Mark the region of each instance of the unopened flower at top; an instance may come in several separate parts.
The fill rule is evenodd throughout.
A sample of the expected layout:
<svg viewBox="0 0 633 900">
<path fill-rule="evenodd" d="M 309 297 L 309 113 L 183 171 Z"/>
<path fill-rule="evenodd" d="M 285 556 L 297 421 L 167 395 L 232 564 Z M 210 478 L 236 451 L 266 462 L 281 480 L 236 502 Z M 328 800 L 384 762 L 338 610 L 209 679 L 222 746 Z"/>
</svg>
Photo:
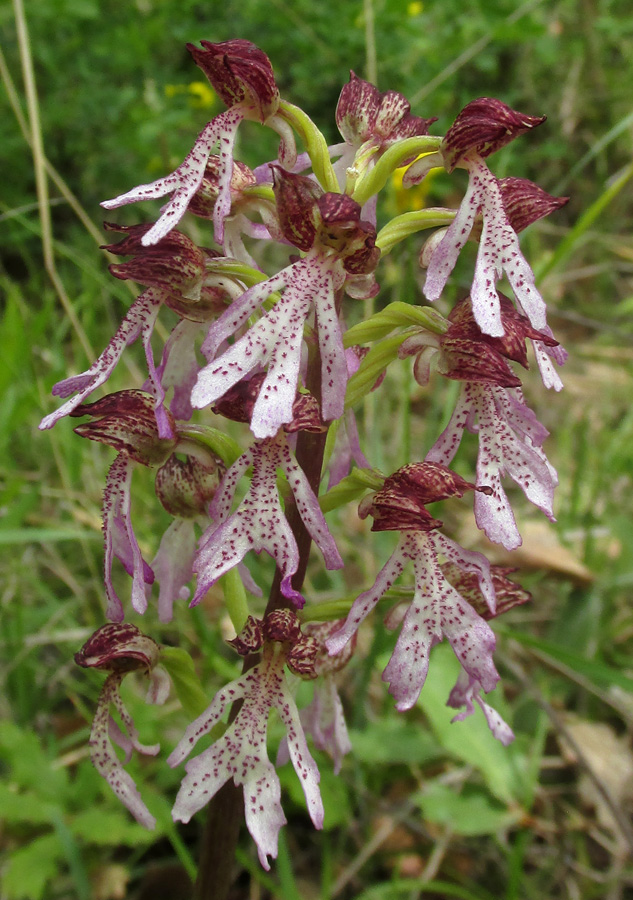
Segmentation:
<svg viewBox="0 0 633 900">
<path fill-rule="evenodd" d="M 380 92 L 377 87 L 357 76 L 351 70 L 349 83 L 342 88 L 336 111 L 336 121 L 340 132 L 346 142 L 356 148 L 368 142 L 378 149 L 384 149 L 399 140 L 415 136 L 428 134 L 428 128 L 437 118 L 426 119 L 412 114 L 410 104 L 402 94 L 394 90 Z"/>
</svg>

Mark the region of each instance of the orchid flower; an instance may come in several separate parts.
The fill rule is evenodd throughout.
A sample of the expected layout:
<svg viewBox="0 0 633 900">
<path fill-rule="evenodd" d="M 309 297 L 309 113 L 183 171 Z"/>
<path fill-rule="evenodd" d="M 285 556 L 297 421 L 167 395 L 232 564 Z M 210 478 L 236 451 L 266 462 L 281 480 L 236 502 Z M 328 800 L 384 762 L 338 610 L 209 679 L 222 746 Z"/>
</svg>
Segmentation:
<svg viewBox="0 0 633 900">
<path fill-rule="evenodd" d="M 159 745 L 146 746 L 140 743 L 133 721 L 120 696 L 119 689 L 124 676 L 132 671 L 143 671 L 151 678 L 147 702 L 163 704 L 169 692 L 169 679 L 166 672 L 159 666 L 160 648 L 153 639 L 139 631 L 137 627 L 131 624 L 119 625 L 108 624 L 98 629 L 75 656 L 75 662 L 82 667 L 103 669 L 110 672 L 100 694 L 89 740 L 91 759 L 95 767 L 121 801 L 141 825 L 153 830 L 156 821 L 145 805 L 133 780 L 123 767 L 112 746 L 112 741 L 124 750 L 127 764 L 133 749 L 143 754 L 155 756 L 159 751 Z M 112 705 L 115 709 L 128 735 L 123 733 L 109 713 Z"/>
<path fill-rule="evenodd" d="M 299 379 L 304 326 L 310 312 L 314 309 L 321 359 L 321 411 L 324 421 L 339 418 L 343 413 L 347 371 L 335 295 L 343 285 L 347 272 L 353 275 L 373 271 L 380 253 L 375 246 L 375 230 L 360 220 L 360 207 L 346 195 L 325 193 L 311 180 L 274 167 L 276 192 L 281 228 L 287 240 L 308 254 L 266 281 L 247 290 L 210 328 L 202 349 L 210 362 L 200 373 L 192 394 L 193 405 L 200 408 L 216 402 L 232 387 L 260 367 L 269 366 L 251 421 L 251 430 L 258 439 L 274 437 L 281 426 L 290 422 Z M 225 340 L 238 331 L 268 298 L 277 292 L 283 293 L 274 306 L 228 349 L 216 358 L 216 354 Z"/>
<path fill-rule="evenodd" d="M 446 636 L 465 670 L 488 692 L 494 688 L 499 677 L 492 659 L 495 643 L 494 634 L 484 620 L 447 581 L 440 564 L 441 557 L 476 575 L 482 592 L 491 610 L 495 608 L 495 595 L 488 562 L 481 554 L 466 550 L 435 530 L 442 524 L 431 516 L 425 508 L 426 503 L 452 496 L 462 496 L 467 489 L 484 490 L 471 485 L 440 464 L 419 463 L 406 466 L 387 479 L 383 488 L 361 506 L 361 515 L 371 514 L 374 518 L 373 530 L 400 530 L 402 534 L 395 550 L 378 575 L 373 586 L 357 597 L 342 628 L 325 642 L 332 655 L 341 651 L 409 562 L 413 563 L 415 578 L 414 597 L 404 617 L 401 632 L 382 680 L 388 681 L 398 710 L 410 709 L 416 701 L 427 677 L 430 649 Z"/>
<path fill-rule="evenodd" d="M 279 95 L 270 62 L 266 54 L 247 40 L 234 40 L 215 44 L 202 40 L 202 50 L 189 43 L 187 47 L 197 65 L 201 68 L 220 97 L 230 107 L 205 126 L 185 160 L 173 173 L 150 184 L 143 184 L 101 205 L 105 208 L 111 209 L 142 200 L 157 198 L 169 194 L 173 194 L 157 222 L 143 237 L 143 244 L 147 246 L 158 242 L 177 225 L 203 180 L 208 159 L 215 147 L 219 145 L 218 182 L 218 194 L 213 213 L 215 238 L 221 245 L 223 241 L 224 220 L 230 210 L 231 202 L 230 189 L 233 172 L 233 154 L 237 130 L 243 120 L 248 119 L 258 121 L 278 130 L 283 136 L 287 135 L 287 125 L 276 115 L 279 105 Z"/>
<path fill-rule="evenodd" d="M 244 788 L 246 825 L 257 846 L 260 863 L 267 870 L 271 869 L 267 857 L 277 858 L 278 831 L 287 822 L 280 803 L 281 787 L 274 767 L 269 761 L 266 746 L 268 716 L 272 709 L 276 709 L 286 729 L 289 754 L 301 783 L 313 824 L 319 830 L 323 824 L 323 806 L 318 786 L 320 778 L 316 764 L 309 752 L 296 704 L 286 681 L 284 670 L 286 665 L 295 673 L 312 677 L 316 644 L 312 638 L 303 638 L 297 617 L 288 609 L 270 613 L 260 622 L 250 619 L 245 632 L 236 639 L 235 648 L 245 656 L 262 647 L 262 662 L 218 691 L 212 703 L 188 728 L 169 758 L 169 763 L 173 768 L 188 756 L 196 743 L 218 723 L 229 705 L 242 700 L 239 712 L 222 737 L 189 762 L 173 810 L 174 821 L 188 822 L 193 814 L 205 805 L 229 778 Z"/>
</svg>

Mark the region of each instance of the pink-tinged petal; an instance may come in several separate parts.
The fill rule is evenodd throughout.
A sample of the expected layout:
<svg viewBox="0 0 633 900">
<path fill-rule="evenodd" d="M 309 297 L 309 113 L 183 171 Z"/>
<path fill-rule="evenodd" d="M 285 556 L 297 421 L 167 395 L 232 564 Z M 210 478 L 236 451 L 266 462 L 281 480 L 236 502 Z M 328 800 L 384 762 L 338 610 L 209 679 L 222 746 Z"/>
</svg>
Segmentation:
<svg viewBox="0 0 633 900">
<path fill-rule="evenodd" d="M 207 124 L 199 135 L 192 149 L 183 162 L 173 173 L 150 184 L 144 184 L 101 204 L 107 210 L 143 200 L 153 199 L 172 194 L 171 199 L 154 225 L 142 238 L 143 246 L 157 243 L 176 226 L 186 211 L 189 203 L 201 184 L 208 159 L 215 146 L 219 143 L 219 170 L 218 175 L 219 193 L 214 210 L 214 231 L 216 240 L 221 243 L 223 238 L 223 222 L 231 207 L 230 185 L 233 166 L 233 150 L 237 129 L 244 117 L 244 110 L 238 107 L 220 114 Z"/>
<path fill-rule="evenodd" d="M 388 561 L 379 573 L 373 586 L 357 597 L 343 626 L 325 642 L 329 653 L 333 656 L 341 652 L 363 621 L 375 607 L 383 595 L 393 584 L 402 572 L 407 559 L 400 553 L 400 543 Z"/>
<path fill-rule="evenodd" d="M 237 511 L 218 527 L 211 526 L 202 538 L 194 563 L 194 569 L 199 575 L 198 586 L 191 605 L 196 605 L 219 577 L 241 561 L 250 549 L 258 553 L 264 550 L 274 558 L 283 577 L 282 592 L 300 608 L 305 602 L 303 597 L 291 587 L 290 579 L 298 569 L 299 555 L 295 538 L 281 508 L 276 481 L 277 468 L 282 465 L 282 449 L 285 445 L 285 437 L 281 434 L 275 439 L 256 443 L 251 449 L 253 464 L 253 475 L 250 487 Z M 226 513 L 228 500 L 237 483 L 232 479 L 244 469 L 245 461 L 241 458 L 235 471 L 229 470 L 224 487 L 220 488 L 218 504 L 214 509 L 220 516 Z"/>
<path fill-rule="evenodd" d="M 471 233 L 476 217 L 481 205 L 481 189 L 479 183 L 473 178 L 469 178 L 468 187 L 455 218 L 438 244 L 434 246 L 428 265 L 424 290 L 424 294 L 427 299 L 433 302 L 439 299 L 451 273 L 454 268 L 461 250 L 465 245 Z"/>
<path fill-rule="evenodd" d="M 348 374 L 340 324 L 335 306 L 332 277 L 331 273 L 316 265 L 313 269 L 314 281 L 314 302 L 321 359 L 321 411 L 324 421 L 336 420 L 343 415 Z"/>
<path fill-rule="evenodd" d="M 39 425 L 40 429 L 49 429 L 60 419 L 71 413 L 95 390 L 107 381 L 119 360 L 125 348 L 133 343 L 141 336 L 145 348 L 148 365 L 151 359 L 150 374 L 154 375 L 152 382 L 157 398 L 157 419 L 160 437 L 172 437 L 172 433 L 167 433 L 166 417 L 159 418 L 159 413 L 164 395 L 154 368 L 150 344 L 151 336 L 156 319 L 165 295 L 160 290 L 148 289 L 135 300 L 116 333 L 104 351 L 90 369 L 79 375 L 72 376 L 56 384 L 51 392 L 56 396 L 64 398 L 77 391 L 77 395 L 60 407 L 57 411 L 46 416 Z"/>
<path fill-rule="evenodd" d="M 211 324 L 201 349 L 204 356 L 211 362 L 215 359 L 218 350 L 227 339 L 241 328 L 271 294 L 286 287 L 288 271 L 291 267 L 287 267 L 266 281 L 254 285 L 237 298 L 220 318 Z M 202 407 L 202 396 L 200 402 Z"/>
<path fill-rule="evenodd" d="M 476 576 L 479 589 L 492 616 L 496 613 L 496 591 L 494 585 L 490 563 L 480 552 L 466 550 L 440 532 L 436 532 L 432 537 L 432 541 L 439 553 L 461 570 Z"/>
<path fill-rule="evenodd" d="M 145 699 L 145 703 L 156 705 L 163 705 L 166 701 L 169 695 L 171 688 L 171 680 L 169 675 L 166 670 L 159 665 L 154 668 L 149 677 L 150 681 Z"/>
<path fill-rule="evenodd" d="M 501 484 L 501 480 L 498 473 L 491 472 L 484 469 L 482 476 L 487 479 L 487 484 L 492 488 L 493 492 L 491 496 L 476 495 L 474 505 L 474 514 L 477 525 L 492 542 L 501 544 L 508 550 L 513 550 L 520 546 L 522 541 L 510 503 Z"/>
<path fill-rule="evenodd" d="M 560 365 L 564 364 L 567 358 L 567 352 L 560 346 L 552 348 L 547 346 L 542 342 L 534 340 L 532 343 L 537 363 L 544 386 L 548 389 L 553 389 L 558 392 L 563 389 L 563 383 L 558 373 L 554 367 L 553 361 L 555 361 Z"/>
<path fill-rule="evenodd" d="M 145 594 L 145 584 L 151 584 L 155 577 L 151 569 L 144 561 L 133 530 L 130 514 L 130 491 L 133 466 L 129 458 L 122 454 L 115 459 L 109 470 L 104 491 L 102 512 L 105 549 L 105 587 L 108 604 L 106 614 L 108 618 L 116 622 L 122 622 L 124 614 L 122 604 L 112 585 L 111 570 L 114 555 L 120 560 L 133 579 L 131 596 L 133 608 L 142 614 L 148 606 Z"/>
<path fill-rule="evenodd" d="M 192 418 L 191 393 L 201 367 L 196 358 L 195 341 L 200 329 L 200 324 L 182 319 L 173 329 L 165 345 L 161 362 L 157 370 L 157 381 L 161 386 L 163 395 L 173 386 L 173 393 L 170 405 L 170 410 L 174 417 L 182 421 L 188 421 Z"/>
<path fill-rule="evenodd" d="M 184 734 L 170 755 L 167 760 L 168 765 L 173 768 L 180 764 L 190 753 L 201 737 L 209 733 L 215 725 L 219 722 L 228 706 L 245 696 L 248 691 L 250 681 L 245 674 L 225 685 L 218 691 L 209 707 L 188 726 Z"/>
<path fill-rule="evenodd" d="M 514 735 L 511 729 L 503 720 L 497 711 L 484 702 L 480 695 L 481 685 L 462 668 L 455 686 L 451 692 L 447 704 L 451 708 L 458 709 L 464 705 L 464 710 L 453 718 L 451 722 L 462 721 L 475 712 L 473 701 L 477 702 L 484 713 L 488 726 L 494 737 L 500 741 L 504 746 L 508 746 L 514 739 Z"/>
<path fill-rule="evenodd" d="M 469 394 L 463 389 L 460 394 L 448 425 L 425 457 L 427 461 L 449 465 L 455 456 L 459 448 L 464 430 L 468 425 L 471 418 L 472 406 Z"/>
<path fill-rule="evenodd" d="M 328 465 L 329 473 L 328 490 L 340 482 L 342 478 L 349 474 L 353 463 L 360 468 L 371 468 L 371 464 L 364 455 L 360 446 L 360 440 L 354 411 L 350 409 L 344 413 L 344 417 L 338 422 L 335 443 Z"/>
<path fill-rule="evenodd" d="M 238 482 L 253 463 L 253 451 L 249 449 L 227 470 L 209 508 L 209 516 L 215 523 L 220 524 L 226 521 L 230 512 Z"/>
<path fill-rule="evenodd" d="M 436 546 L 435 535 L 412 531 L 400 539 L 399 550 L 402 556 L 413 561 L 415 574 L 415 591 L 413 600 L 405 616 L 401 631 L 390 661 L 383 674 L 383 680 L 390 682 L 390 691 L 396 699 L 396 708 L 401 711 L 411 708 L 415 703 L 424 684 L 428 670 L 429 654 L 433 646 L 446 636 L 461 664 L 491 691 L 499 679 L 492 658 L 496 639 L 490 627 L 455 590 L 442 573 L 438 560 L 438 551 L 445 553 L 445 546 Z"/>
<path fill-rule="evenodd" d="M 160 622 L 171 622 L 173 615 L 173 605 L 175 601 L 188 599 L 189 591 L 186 586 L 193 576 L 192 564 L 196 546 L 196 540 L 193 521 L 189 519 L 175 519 L 164 533 L 157 553 L 151 565 L 155 576 L 159 583 L 158 612 Z"/>
<path fill-rule="evenodd" d="M 123 767 L 111 744 L 109 727 L 110 717 L 109 709 L 112 702 L 122 716 L 125 725 L 132 728 L 134 737 L 126 740 L 116 725 L 114 730 L 116 735 L 121 735 L 121 742 L 126 744 L 128 740 L 142 752 L 155 755 L 159 747 L 145 747 L 139 743 L 131 718 L 123 705 L 118 692 L 122 676 L 118 674 L 112 674 L 107 679 L 102 689 L 92 727 L 89 741 L 91 760 L 99 773 L 108 783 L 116 795 L 141 825 L 152 830 L 157 822 L 145 805 L 133 780 Z"/>
<path fill-rule="evenodd" d="M 280 686 L 279 695 L 275 703 L 280 717 L 286 728 L 286 738 L 290 757 L 304 792 L 309 813 L 315 828 L 319 829 L 323 827 L 324 810 L 319 788 L 320 774 L 317 766 L 309 751 L 300 718 L 295 701 L 284 681 Z"/>
<path fill-rule="evenodd" d="M 320 507 L 318 499 L 311 487 L 305 474 L 296 461 L 288 445 L 284 441 L 281 445 L 280 459 L 281 465 L 286 476 L 299 513 L 311 537 L 323 555 L 327 569 L 334 569 L 342 568 L 344 564 L 333 537 L 330 532 Z"/>
</svg>

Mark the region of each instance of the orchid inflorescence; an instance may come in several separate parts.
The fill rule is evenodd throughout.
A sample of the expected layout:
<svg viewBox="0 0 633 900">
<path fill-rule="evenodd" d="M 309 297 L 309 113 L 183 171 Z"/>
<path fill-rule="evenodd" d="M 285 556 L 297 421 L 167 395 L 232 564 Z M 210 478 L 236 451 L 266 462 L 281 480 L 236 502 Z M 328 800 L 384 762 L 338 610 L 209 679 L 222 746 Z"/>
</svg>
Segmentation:
<svg viewBox="0 0 633 900">
<path fill-rule="evenodd" d="M 495 636 L 488 621 L 530 597 L 503 569 L 446 536 L 427 504 L 473 492 L 476 523 L 489 539 L 512 551 L 522 540 L 501 479 L 508 474 L 550 520 L 557 477 L 542 448 L 547 432 L 526 404 L 512 362 L 527 368 L 529 340 L 546 388 L 562 388 L 554 363 L 563 364 L 566 355 L 547 326 L 545 305 L 516 233 L 564 204 L 524 178 L 497 179 L 486 164 L 490 154 L 544 122 L 487 97 L 468 103 L 443 138 L 428 133 L 434 120 L 415 116 L 401 93 L 379 90 L 353 73 L 340 95 L 335 117 L 343 142 L 330 147 L 303 110 L 281 99 L 267 55 L 246 40 L 187 47 L 227 108 L 206 125 L 182 165 L 169 175 L 102 204 L 107 209 L 170 195 L 155 225 L 104 226 L 123 237 L 106 249 L 130 260 L 110 266 L 113 276 L 144 285 L 108 346 L 88 370 L 57 383 L 52 392 L 66 401 L 40 424 L 48 429 L 64 416 L 91 417 L 74 430 L 117 451 L 103 494 L 107 619 L 76 657 L 79 664 L 109 671 L 91 734 L 92 760 L 138 821 L 151 827 L 154 820 L 109 742 L 146 753 L 159 751 L 142 745 L 117 690 L 125 673 L 140 669 L 151 677 L 150 700 L 164 700 L 166 679 L 159 645 L 124 621 L 126 605 L 115 589 L 111 571 L 116 558 L 131 577 L 131 607 L 141 615 L 152 603 L 152 583 L 158 581 L 157 618 L 169 623 L 175 604 L 185 603 L 195 575 L 194 607 L 217 581 L 230 573 L 254 595 L 261 594 L 243 560 L 265 549 L 278 566 L 268 605 L 252 601 L 258 615 L 232 615 L 237 635 L 231 646 L 245 659 L 243 674 L 219 690 L 209 707 L 189 727 L 167 761 L 178 766 L 231 707 L 231 721 L 220 738 L 188 762 L 172 815 L 185 823 L 230 779 L 243 786 L 246 821 L 265 869 L 277 852 L 278 831 L 284 823 L 278 775 L 267 754 L 267 721 L 274 706 L 287 731 L 277 761 L 293 760 L 315 828 L 324 822 L 318 772 L 304 733 L 331 756 L 337 771 L 350 746 L 335 676 L 353 655 L 358 628 L 409 565 L 414 572 L 413 592 L 388 613 L 384 624 L 401 630 L 384 675 L 400 711 L 413 707 L 426 680 L 431 648 L 446 636 L 462 668 L 448 702 L 459 721 L 480 707 L 493 734 L 505 745 L 514 738 L 510 728 L 483 698 L 500 680 L 493 659 Z M 388 365 L 413 355 L 413 377 L 426 385 L 433 362 L 439 375 L 462 383 L 451 421 L 424 457 L 386 477 L 365 458 L 352 407 L 379 384 Z M 370 586 L 347 606 L 347 618 L 335 621 L 301 592 L 307 554 L 313 540 L 330 571 L 345 565 L 322 510 L 360 500 L 359 515 L 373 517 L 372 531 L 399 531 L 399 543 Z M 438 301 L 467 240 L 479 244 L 472 288 L 446 317 L 412 295 L 349 327 L 359 300 L 376 297 L 378 260 L 404 238 L 424 229 L 433 229 L 420 254 L 426 300 Z M 466 169 L 469 184 L 459 209 L 428 208 L 397 216 L 377 232 L 376 198 L 396 169 L 404 167 L 403 187 L 419 184 L 432 168 Z M 152 561 L 144 559 L 131 522 L 131 479 L 138 465 L 156 469 L 156 496 L 172 518 Z M 252 169 L 234 159 L 235 137 L 243 119 L 274 130 L 281 139 L 277 160 Z M 85 402 L 110 376 L 127 346 L 141 338 L 149 370 L 144 385 Z M 478 435 L 477 467 L 472 484 L 449 469 L 465 430 Z M 153 328 L 164 305 L 178 317 L 157 365 L 152 348 Z M 210 221 L 209 250 L 176 228 L 187 212 Z M 258 247 L 272 242 L 290 253 L 287 266 L 269 275 Z M 292 676 L 316 680 L 312 706 L 298 712 Z M 224 435 L 217 416 L 244 423 L 244 450 Z M 318 500 L 324 454 L 329 472 L 327 500 Z M 212 410 L 212 425 L 195 416 L 195 410 Z M 512 298 L 496 289 L 505 274 Z M 129 736 L 109 716 L 113 704 Z"/>
</svg>

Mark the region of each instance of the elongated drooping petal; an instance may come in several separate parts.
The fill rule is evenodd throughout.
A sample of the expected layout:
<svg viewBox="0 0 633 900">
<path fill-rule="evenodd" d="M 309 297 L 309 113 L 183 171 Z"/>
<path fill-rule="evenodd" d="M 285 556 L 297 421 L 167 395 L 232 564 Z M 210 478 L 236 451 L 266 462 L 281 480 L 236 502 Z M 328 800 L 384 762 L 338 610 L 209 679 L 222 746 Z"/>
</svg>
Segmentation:
<svg viewBox="0 0 633 900">
<path fill-rule="evenodd" d="M 450 423 L 427 455 L 428 460 L 449 464 L 458 449 L 464 429 L 479 434 L 479 445 L 477 467 L 477 485 L 486 485 L 492 489 L 492 495 L 478 493 L 475 498 L 475 514 L 477 523 L 491 540 L 502 544 L 508 550 L 519 547 L 521 540 L 510 504 L 501 484 L 501 476 L 507 473 L 522 489 L 528 499 L 553 521 L 553 495 L 557 480 L 556 472 L 546 459 L 541 447 L 547 432 L 523 401 L 520 388 L 508 389 L 494 385 L 465 383 Z"/>
<path fill-rule="evenodd" d="M 187 774 L 184 778 L 173 809 L 174 820 L 187 822 L 196 811 L 206 804 L 225 782 L 232 778 L 235 784 L 244 786 L 246 824 L 257 846 L 261 866 L 269 870 L 268 856 L 276 857 L 279 830 L 286 821 L 280 802 L 280 783 L 274 767 L 268 759 L 266 743 L 267 723 L 271 709 L 276 708 L 286 727 L 290 755 L 302 785 L 312 820 L 317 829 L 323 825 L 323 808 L 318 786 L 319 772 L 308 750 L 294 699 L 286 683 L 284 672 L 285 654 L 274 650 L 270 642 L 265 648 L 262 662 L 218 692 L 209 709 L 190 725 L 169 759 L 170 765 L 175 766 L 189 754 L 200 737 L 208 733 L 219 720 L 228 704 L 243 697 L 243 703 L 234 721 L 219 740 L 186 765 Z"/>
<path fill-rule="evenodd" d="M 208 589 L 223 574 L 241 561 L 250 549 L 258 553 L 265 550 L 274 558 L 283 577 L 282 592 L 300 609 L 305 601 L 302 595 L 292 587 L 291 580 L 297 570 L 299 559 L 298 549 L 294 535 L 281 508 L 276 479 L 277 468 L 282 468 L 286 474 L 300 514 L 311 536 L 323 554 L 328 568 L 340 568 L 343 563 L 318 505 L 317 499 L 291 453 L 284 435 L 281 431 L 275 438 L 255 443 L 227 472 L 211 506 L 211 514 L 218 525 L 212 525 L 202 537 L 194 567 L 199 576 L 197 589 L 191 605 L 197 604 Z M 254 471 L 249 490 L 235 513 L 227 518 L 238 480 L 252 462 Z"/>
<path fill-rule="evenodd" d="M 128 574 L 132 576 L 132 587 L 131 596 L 133 608 L 139 613 L 144 613 L 147 607 L 145 584 L 153 584 L 154 573 L 143 559 L 131 522 L 130 507 L 130 492 L 133 463 L 125 454 L 119 454 L 109 469 L 104 492 L 102 513 L 105 548 L 105 587 L 108 604 L 106 614 L 111 621 L 120 622 L 124 619 L 123 605 L 112 584 L 111 573 L 114 555 L 120 560 Z"/>
<path fill-rule="evenodd" d="M 427 677 L 430 649 L 446 636 L 463 667 L 489 691 L 497 684 L 498 676 L 492 658 L 495 645 L 494 634 L 488 625 L 453 587 L 443 574 L 438 557 L 442 554 L 460 567 L 475 572 L 490 605 L 494 608 L 494 591 L 487 561 L 479 554 L 465 551 L 439 533 L 407 530 L 401 537 L 396 549 L 377 577 L 375 585 L 357 598 L 342 629 L 326 641 L 329 652 L 334 655 L 342 649 L 363 620 L 403 570 L 408 561 L 413 563 L 415 575 L 414 597 L 404 616 L 401 632 L 390 660 L 383 674 L 383 680 L 390 682 L 390 691 L 396 699 L 396 709 L 408 710 L 416 701 Z"/>
<path fill-rule="evenodd" d="M 133 343 L 141 336 L 148 366 L 151 384 L 156 400 L 156 415 L 160 438 L 173 437 L 163 406 L 164 394 L 154 363 L 150 341 L 156 319 L 164 298 L 163 293 L 159 290 L 149 288 L 135 300 L 116 333 L 104 351 L 90 369 L 79 375 L 72 376 L 56 384 L 51 392 L 56 396 L 65 398 L 76 392 L 76 396 L 66 402 L 57 411 L 46 416 L 39 425 L 40 429 L 49 429 L 60 419 L 68 415 L 99 387 L 107 381 L 119 360 L 125 348 Z"/>
<path fill-rule="evenodd" d="M 119 694 L 119 688 L 123 675 L 114 673 L 107 678 L 102 690 L 93 722 L 89 741 L 91 759 L 98 772 L 108 783 L 116 795 L 140 824 L 152 830 L 157 822 L 145 805 L 131 776 L 127 773 L 112 746 L 111 737 L 124 746 L 129 742 L 137 751 L 147 755 L 156 755 L 160 749 L 158 745 L 148 746 L 140 744 L 132 719 L 124 706 Z M 115 706 L 130 736 L 126 739 L 111 719 L 109 710 L 111 705 Z"/>
<path fill-rule="evenodd" d="M 152 183 L 141 185 L 111 200 L 105 201 L 100 205 L 107 209 L 113 209 L 124 205 L 171 194 L 171 199 L 154 225 L 142 238 L 142 243 L 146 246 L 157 243 L 177 225 L 186 211 L 189 203 L 201 184 L 209 156 L 216 145 L 220 144 L 218 182 L 219 192 L 214 211 L 214 227 L 216 240 L 221 244 L 223 237 L 223 222 L 230 209 L 231 202 L 230 187 L 233 164 L 233 150 L 237 129 L 244 117 L 244 110 L 238 106 L 220 114 L 207 124 L 199 135 L 192 149 L 183 162 L 173 173 Z"/>
<path fill-rule="evenodd" d="M 520 249 L 518 239 L 505 211 L 498 181 L 479 157 L 462 161 L 469 174 L 469 185 L 456 216 L 432 254 L 429 262 L 424 290 L 425 296 L 433 302 L 439 298 L 456 263 L 458 255 L 468 239 L 478 213 L 483 215 L 483 227 L 479 245 L 475 275 L 471 290 L 472 309 L 477 323 L 484 333 L 494 336 L 502 336 L 504 332 L 496 287 L 496 283 L 503 273 L 507 275 L 519 306 L 536 329 L 543 330 L 546 326 L 545 305 L 535 285 L 534 276 Z"/>
</svg>

